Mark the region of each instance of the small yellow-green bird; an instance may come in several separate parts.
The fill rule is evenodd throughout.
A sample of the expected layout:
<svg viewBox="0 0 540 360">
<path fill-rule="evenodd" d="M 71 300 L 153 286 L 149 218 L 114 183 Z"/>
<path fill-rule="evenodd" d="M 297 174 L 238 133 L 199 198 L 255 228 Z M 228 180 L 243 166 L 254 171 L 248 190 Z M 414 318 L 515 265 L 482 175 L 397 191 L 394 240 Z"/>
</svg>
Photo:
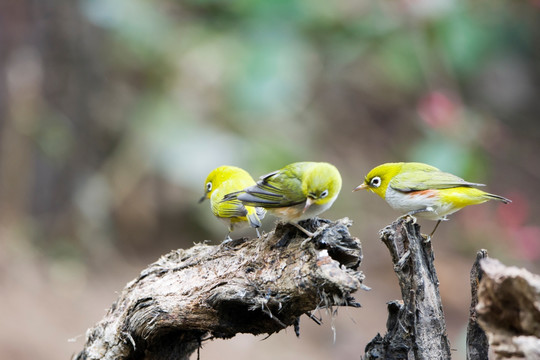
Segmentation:
<svg viewBox="0 0 540 360">
<path fill-rule="evenodd" d="M 223 200 L 226 195 L 256 184 L 249 173 L 240 168 L 232 166 L 220 166 L 210 172 L 205 181 L 204 194 L 199 202 L 203 202 L 206 199 L 210 199 L 212 213 L 228 225 L 228 231 L 226 239 L 230 241 L 230 233 L 236 228 L 244 227 L 248 225 L 255 228 L 258 237 L 260 237 L 258 229 L 261 225 L 261 221 L 264 217 L 266 212 L 263 208 L 257 207 L 246 206 L 240 201 L 236 199 Z"/>
<path fill-rule="evenodd" d="M 483 203 L 489 200 L 496 200 L 509 204 L 512 201 L 501 196 L 488 193 L 475 188 L 484 184 L 468 182 L 453 174 L 442 172 L 437 168 L 423 163 L 409 162 L 401 162 L 399 163 L 386 163 L 378 166 L 371 170 L 365 178 L 364 183 L 356 187 L 353 191 L 364 189 L 370 190 L 384 199 L 394 209 L 404 214 L 415 215 L 432 220 L 438 221 L 431 235 L 434 233 L 441 220 L 446 220 L 447 216 L 461 209 L 466 206 Z"/>
<path fill-rule="evenodd" d="M 339 172 L 335 166 L 324 162 L 296 162 L 261 177 L 255 185 L 244 189 L 235 195 L 244 205 L 264 208 L 270 213 L 287 222 L 293 224 L 309 236 L 314 235 L 297 224 L 298 221 L 315 217 L 331 207 L 341 190 L 342 180 Z"/>
</svg>

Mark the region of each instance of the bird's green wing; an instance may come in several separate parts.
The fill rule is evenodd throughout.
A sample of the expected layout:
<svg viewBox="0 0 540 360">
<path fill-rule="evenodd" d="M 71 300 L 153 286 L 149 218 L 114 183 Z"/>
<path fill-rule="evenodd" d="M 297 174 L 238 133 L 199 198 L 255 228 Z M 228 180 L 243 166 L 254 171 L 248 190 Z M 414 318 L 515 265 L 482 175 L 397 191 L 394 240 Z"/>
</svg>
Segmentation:
<svg viewBox="0 0 540 360">
<path fill-rule="evenodd" d="M 457 176 L 452 174 L 427 168 L 423 170 L 405 171 L 397 175 L 390 181 L 389 186 L 396 190 L 404 192 L 417 191 L 432 189 L 443 189 L 464 186 L 485 186 L 482 184 L 468 182 Z"/>
<path fill-rule="evenodd" d="M 248 212 L 242 202 L 235 198 L 230 198 L 226 200 L 223 198 L 224 196 L 221 191 L 217 190 L 212 194 L 211 205 L 212 203 L 212 212 L 217 216 L 221 218 L 229 218 L 242 217 L 247 216 Z"/>
<path fill-rule="evenodd" d="M 263 176 L 259 179 L 256 185 L 247 188 L 238 194 L 237 198 L 247 205 L 256 207 L 275 208 L 290 206 L 302 203 L 306 200 L 306 196 L 302 192 L 302 168 L 298 166 L 289 166 L 282 169 Z"/>
</svg>

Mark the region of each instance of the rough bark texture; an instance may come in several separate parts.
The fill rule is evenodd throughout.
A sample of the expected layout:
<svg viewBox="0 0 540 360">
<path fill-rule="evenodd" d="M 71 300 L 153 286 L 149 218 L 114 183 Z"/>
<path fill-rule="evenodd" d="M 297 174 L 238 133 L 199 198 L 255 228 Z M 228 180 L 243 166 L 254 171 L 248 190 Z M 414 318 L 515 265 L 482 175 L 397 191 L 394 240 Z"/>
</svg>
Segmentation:
<svg viewBox="0 0 540 360">
<path fill-rule="evenodd" d="M 485 258 L 480 263 L 484 274 L 480 283 L 478 294 L 479 301 L 477 307 L 479 322 L 486 332 L 488 336 L 491 351 L 494 359 L 540 359 L 540 276 L 531 273 L 524 269 L 505 266 L 495 259 Z"/>
<path fill-rule="evenodd" d="M 450 348 L 446 333 L 446 328 L 438 286 L 438 281 L 433 263 L 433 255 L 430 241 L 426 240 L 420 233 L 420 228 L 415 222 L 414 218 L 408 216 L 400 218 L 395 222 L 381 231 L 381 239 L 389 250 L 400 285 L 403 301 L 391 301 L 388 305 L 387 333 L 383 338 L 379 334 L 366 346 L 365 359 L 450 359 Z"/>
<path fill-rule="evenodd" d="M 196 245 L 189 249 L 172 251 L 142 271 L 139 277 L 129 282 L 103 319 L 87 332 L 85 348 L 77 355 L 76 359 L 187 359 L 199 346 L 202 339 L 212 337 L 229 338 L 238 333 L 271 334 L 292 325 L 296 327 L 300 316 L 318 308 L 334 306 L 360 306 L 350 294 L 362 287 L 363 274 L 357 270 L 362 258 L 360 241 L 350 236 L 347 228 L 352 223 L 346 218 L 335 222 L 319 219 L 309 220 L 303 223 L 304 228 L 315 232 L 313 239 L 306 240 L 305 235 L 292 225 L 278 224 L 275 231 L 253 240 L 240 239 L 216 246 Z"/>
<path fill-rule="evenodd" d="M 466 347 L 466 352 L 467 360 L 483 360 L 488 359 L 489 347 L 487 336 L 485 332 L 478 323 L 478 316 L 476 308 L 478 301 L 478 287 L 484 273 L 480 265 L 480 261 L 488 257 L 487 250 L 483 249 L 477 252 L 477 256 L 470 273 L 471 297 L 471 305 L 469 311 L 469 319 L 467 328 Z"/>
</svg>

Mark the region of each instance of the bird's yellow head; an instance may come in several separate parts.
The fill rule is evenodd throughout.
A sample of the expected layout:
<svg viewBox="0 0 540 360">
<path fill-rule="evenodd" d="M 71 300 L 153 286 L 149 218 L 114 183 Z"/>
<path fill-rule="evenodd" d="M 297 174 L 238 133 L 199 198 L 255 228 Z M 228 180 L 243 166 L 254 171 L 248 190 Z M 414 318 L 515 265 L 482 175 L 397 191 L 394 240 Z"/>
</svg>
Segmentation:
<svg viewBox="0 0 540 360">
<path fill-rule="evenodd" d="M 302 192 L 308 198 L 306 207 L 313 205 L 311 204 L 322 205 L 334 200 L 341 190 L 342 182 L 341 176 L 336 167 L 328 163 L 317 163 L 307 170 L 302 180 Z"/>
<path fill-rule="evenodd" d="M 395 176 L 401 172 L 404 163 L 385 163 L 374 168 L 367 174 L 365 178 L 364 183 L 360 185 L 353 190 L 354 191 L 365 189 L 369 190 L 380 196 L 381 198 L 385 199 L 386 193 L 389 183 Z"/>
<path fill-rule="evenodd" d="M 238 180 L 249 179 L 252 181 L 251 176 L 244 170 L 240 168 L 232 166 L 220 166 L 210 172 L 205 181 L 204 189 L 204 193 L 203 197 L 198 201 L 201 202 L 211 197 L 213 192 L 222 185 L 226 181 L 238 179 Z"/>
</svg>

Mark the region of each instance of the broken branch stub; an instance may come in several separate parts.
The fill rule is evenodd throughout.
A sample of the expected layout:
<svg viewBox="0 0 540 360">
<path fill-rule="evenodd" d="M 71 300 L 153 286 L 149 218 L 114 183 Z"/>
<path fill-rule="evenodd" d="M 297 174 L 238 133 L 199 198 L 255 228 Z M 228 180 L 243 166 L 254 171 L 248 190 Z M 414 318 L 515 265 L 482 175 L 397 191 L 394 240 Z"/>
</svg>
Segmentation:
<svg viewBox="0 0 540 360">
<path fill-rule="evenodd" d="M 481 260 L 487 258 L 488 256 L 487 250 L 482 249 L 477 252 L 477 256 L 470 273 L 471 299 L 471 304 L 469 310 L 469 318 L 467 327 L 466 344 L 466 360 L 483 360 L 488 359 L 489 351 L 489 346 L 486 334 L 478 322 L 478 314 L 476 308 L 478 301 L 478 290 L 479 284 L 484 274 L 480 264 Z"/>
<path fill-rule="evenodd" d="M 484 273 L 478 289 L 478 304 L 476 308 L 478 315 L 478 321 L 487 334 L 491 351 L 494 355 L 494 359 L 540 359 L 540 276 L 516 267 L 507 267 L 495 259 L 487 258 L 480 261 L 481 268 Z"/>
<path fill-rule="evenodd" d="M 388 302 L 387 334 L 382 338 L 379 334 L 365 347 L 365 359 L 450 359 L 450 347 L 446 332 L 446 328 L 440 295 L 438 287 L 439 283 L 433 263 L 434 259 L 430 241 L 426 240 L 420 233 L 420 227 L 411 216 L 406 216 L 399 219 L 381 231 L 381 239 L 388 248 L 400 286 L 403 300 Z"/>
<path fill-rule="evenodd" d="M 358 239 L 350 236 L 348 229 L 352 222 L 347 218 L 332 222 L 321 219 L 306 220 L 301 225 L 315 233 L 313 239 L 306 240 L 305 235 L 295 227 L 288 224 L 278 224 L 273 232 L 252 240 L 241 239 L 215 246 L 198 244 L 189 249 L 172 251 L 144 269 L 139 276 L 128 284 L 102 320 L 88 331 L 84 349 L 77 355 L 77 359 L 187 359 L 200 345 L 201 339 L 210 337 L 229 338 L 238 333 L 271 334 L 297 323 L 300 316 L 321 307 L 342 306 L 359 306 L 351 294 L 362 287 L 364 276 L 358 269 L 362 258 L 361 245 Z"/>
</svg>

